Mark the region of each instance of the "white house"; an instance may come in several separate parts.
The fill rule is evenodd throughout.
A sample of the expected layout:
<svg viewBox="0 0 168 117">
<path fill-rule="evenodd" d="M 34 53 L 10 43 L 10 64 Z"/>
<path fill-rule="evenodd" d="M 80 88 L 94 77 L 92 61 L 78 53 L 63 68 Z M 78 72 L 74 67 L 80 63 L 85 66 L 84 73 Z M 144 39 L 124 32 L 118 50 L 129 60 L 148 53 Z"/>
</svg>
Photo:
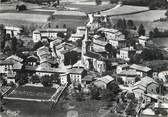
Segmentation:
<svg viewBox="0 0 168 117">
<path fill-rule="evenodd" d="M 118 74 L 122 72 L 123 70 L 127 70 L 129 67 L 129 65 L 127 64 L 121 64 L 123 65 L 118 65 L 116 69 L 116 73 Z"/>
<path fill-rule="evenodd" d="M 105 48 L 105 47 L 107 44 L 107 42 L 101 40 L 95 39 L 93 39 L 93 46 L 92 46 L 94 51 L 97 52 L 102 52 L 106 51 Z"/>
<path fill-rule="evenodd" d="M 64 74 L 60 74 L 59 77 L 61 85 L 67 84 L 68 82 L 67 78 L 67 74 L 66 73 Z"/>
<path fill-rule="evenodd" d="M 112 39 L 108 40 L 111 45 L 116 48 L 125 48 L 126 46 L 126 40 L 121 38 L 116 38 L 118 39 Z"/>
<path fill-rule="evenodd" d="M 108 28 L 102 28 L 98 29 L 98 31 L 102 32 L 106 35 L 104 36 L 108 39 L 107 40 L 115 39 L 114 40 L 118 38 L 125 39 L 125 35 L 122 34 L 119 30 L 111 28 L 110 29 Z"/>
<path fill-rule="evenodd" d="M 146 43 L 149 39 L 149 37 L 145 36 L 141 36 L 138 38 L 139 44 L 141 44 L 144 48 L 146 44 Z"/>
<path fill-rule="evenodd" d="M 81 84 L 82 82 L 82 78 L 87 75 L 87 73 L 85 69 L 81 68 L 72 68 L 71 70 L 70 68 L 69 74 L 71 82 L 77 84 Z"/>
<path fill-rule="evenodd" d="M 118 58 L 122 59 L 126 61 L 130 61 L 131 57 L 132 57 L 136 54 L 136 50 L 132 47 L 127 47 L 125 48 L 121 48 L 119 54 L 117 54 L 117 58 Z"/>
<path fill-rule="evenodd" d="M 57 34 L 60 32 L 62 32 L 65 36 L 67 33 L 67 29 L 63 28 L 64 29 L 58 28 L 59 29 L 56 28 L 54 29 L 40 29 L 33 31 L 33 41 L 36 42 L 40 41 L 42 38 L 43 37 L 47 37 L 49 39 L 55 40 L 57 38 Z"/>
<path fill-rule="evenodd" d="M 23 29 L 19 27 L 9 26 L 5 26 L 6 32 L 6 33 L 10 34 L 11 37 L 13 32 L 13 36 L 17 37 L 20 33 L 21 35 L 21 33 Z"/>
<path fill-rule="evenodd" d="M 70 36 L 69 41 L 76 42 L 77 40 L 81 40 L 82 39 L 84 35 L 82 34 L 74 33 L 76 34 L 71 34 L 71 38 Z"/>
<path fill-rule="evenodd" d="M 81 26 L 77 27 L 76 35 L 77 34 L 84 35 L 86 30 L 86 27 L 82 26 Z"/>
</svg>

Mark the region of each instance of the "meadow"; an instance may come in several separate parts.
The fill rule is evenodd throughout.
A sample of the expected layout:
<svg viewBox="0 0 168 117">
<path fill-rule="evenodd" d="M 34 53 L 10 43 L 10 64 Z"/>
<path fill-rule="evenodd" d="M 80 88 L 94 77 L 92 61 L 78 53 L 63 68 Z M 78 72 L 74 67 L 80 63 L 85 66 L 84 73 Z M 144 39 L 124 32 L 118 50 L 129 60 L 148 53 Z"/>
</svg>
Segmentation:
<svg viewBox="0 0 168 117">
<path fill-rule="evenodd" d="M 46 100 L 50 99 L 53 94 L 54 94 L 56 90 L 55 88 L 39 87 L 25 86 L 21 86 L 23 87 L 17 87 L 10 95 L 9 93 L 9 97 L 20 98 L 36 99 L 46 99 Z"/>
</svg>

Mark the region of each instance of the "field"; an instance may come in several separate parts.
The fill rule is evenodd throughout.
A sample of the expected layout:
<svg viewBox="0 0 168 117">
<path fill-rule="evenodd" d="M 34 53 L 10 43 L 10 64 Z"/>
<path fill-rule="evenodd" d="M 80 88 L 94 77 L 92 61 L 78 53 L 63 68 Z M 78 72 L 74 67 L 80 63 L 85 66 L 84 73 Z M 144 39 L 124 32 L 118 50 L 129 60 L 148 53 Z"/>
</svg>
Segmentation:
<svg viewBox="0 0 168 117">
<path fill-rule="evenodd" d="M 19 13 L 1 13 L 0 16 L 0 20 L 4 19 L 3 20 L 9 19 L 12 20 L 24 21 L 31 22 L 47 22 L 49 17 L 51 16 L 49 15 L 45 15 L 37 14 L 33 14 Z"/>
<path fill-rule="evenodd" d="M 27 86 L 22 86 L 24 87 L 19 87 L 14 90 L 9 96 L 9 97 L 20 98 L 36 99 L 47 99 L 47 100 L 51 98 L 51 96 L 55 93 L 56 89 L 54 88 L 39 87 Z"/>
<path fill-rule="evenodd" d="M 131 14 L 141 12 L 147 11 L 150 9 L 148 7 L 134 6 L 126 5 L 124 5 L 115 9 L 112 9 L 114 8 L 104 11 L 101 12 L 102 15 L 115 16 L 116 15 Z"/>
</svg>

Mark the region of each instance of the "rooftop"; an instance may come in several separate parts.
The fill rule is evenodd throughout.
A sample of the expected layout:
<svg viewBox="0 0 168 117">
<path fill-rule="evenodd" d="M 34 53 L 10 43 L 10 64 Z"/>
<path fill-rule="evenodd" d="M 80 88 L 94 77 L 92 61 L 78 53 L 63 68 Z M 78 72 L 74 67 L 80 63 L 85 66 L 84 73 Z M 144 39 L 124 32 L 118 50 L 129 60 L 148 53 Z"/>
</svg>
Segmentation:
<svg viewBox="0 0 168 117">
<path fill-rule="evenodd" d="M 112 33 L 116 33 L 120 31 L 119 30 L 111 28 L 112 29 L 106 28 L 102 28 L 104 27 L 100 28 L 99 27 L 98 31 L 108 32 Z"/>
<path fill-rule="evenodd" d="M 67 32 L 67 29 L 65 28 L 52 28 L 54 29 L 50 28 L 46 28 L 48 29 L 39 29 L 35 31 L 46 32 Z"/>
<path fill-rule="evenodd" d="M 139 81 L 133 85 L 136 87 L 137 86 L 141 86 L 145 88 L 150 84 L 153 83 L 158 84 L 155 80 L 150 77 L 147 76 L 143 78 L 142 77 L 141 81 Z"/>
<path fill-rule="evenodd" d="M 126 48 L 122 48 L 119 50 L 128 51 L 134 51 L 136 50 L 132 47 L 124 47 Z"/>
<path fill-rule="evenodd" d="M 11 61 L 7 60 L 0 60 L 0 65 L 12 65 L 15 64 Z"/>
<path fill-rule="evenodd" d="M 95 39 L 94 38 L 93 43 L 101 46 L 106 46 L 107 44 L 107 42 Z"/>
<path fill-rule="evenodd" d="M 120 75 L 133 76 L 137 76 L 138 75 L 136 71 L 132 70 L 124 70 L 120 73 L 118 74 Z"/>
<path fill-rule="evenodd" d="M 110 77 L 112 76 L 106 75 L 106 76 L 99 78 L 98 77 L 96 81 L 101 81 L 105 83 L 106 84 L 107 84 L 114 80 L 114 78 Z"/>
<path fill-rule="evenodd" d="M 135 64 L 134 64 L 130 66 L 130 68 L 141 71 L 146 72 L 150 71 L 152 69 L 148 67 Z"/>
<path fill-rule="evenodd" d="M 69 73 L 74 74 L 80 74 L 85 70 L 82 68 L 73 68 L 71 69 L 70 69 Z"/>
<path fill-rule="evenodd" d="M 146 36 L 140 36 L 139 39 L 144 40 L 148 40 L 150 38 Z"/>
</svg>

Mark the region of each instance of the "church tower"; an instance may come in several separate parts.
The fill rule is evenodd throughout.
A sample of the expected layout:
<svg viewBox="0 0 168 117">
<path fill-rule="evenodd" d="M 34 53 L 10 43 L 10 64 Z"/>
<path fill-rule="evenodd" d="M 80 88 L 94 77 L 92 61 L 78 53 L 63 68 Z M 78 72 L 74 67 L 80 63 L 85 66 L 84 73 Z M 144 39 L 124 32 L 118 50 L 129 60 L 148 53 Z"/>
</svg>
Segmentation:
<svg viewBox="0 0 168 117">
<path fill-rule="evenodd" d="M 84 39 L 82 41 L 82 58 L 85 53 L 86 55 L 87 47 L 88 35 L 88 27 L 86 25 L 85 35 Z"/>
</svg>

